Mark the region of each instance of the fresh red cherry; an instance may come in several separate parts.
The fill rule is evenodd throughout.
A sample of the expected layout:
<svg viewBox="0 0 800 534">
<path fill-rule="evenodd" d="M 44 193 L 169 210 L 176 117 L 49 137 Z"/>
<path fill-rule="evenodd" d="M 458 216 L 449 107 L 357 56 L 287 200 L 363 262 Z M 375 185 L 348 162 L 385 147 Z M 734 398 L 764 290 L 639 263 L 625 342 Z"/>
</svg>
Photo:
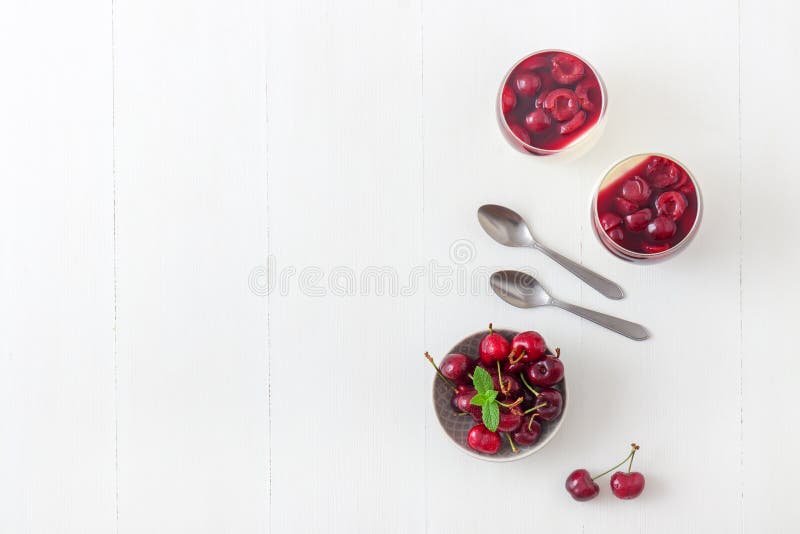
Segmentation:
<svg viewBox="0 0 800 534">
<path fill-rule="evenodd" d="M 631 214 L 635 212 L 639 209 L 638 205 L 626 199 L 621 197 L 617 197 L 614 202 L 615 207 L 618 213 L 623 216 Z"/>
<path fill-rule="evenodd" d="M 485 425 L 481 424 L 475 426 L 469 431 L 467 441 L 469 446 L 476 451 L 488 454 L 493 454 L 497 453 L 501 446 L 501 437 L 495 432 L 490 431 Z"/>
<path fill-rule="evenodd" d="M 536 73 L 529 71 L 523 71 L 516 75 L 514 79 L 514 88 L 518 94 L 524 97 L 533 97 L 541 84 L 541 79 Z"/>
<path fill-rule="evenodd" d="M 505 377 L 506 374 L 511 375 L 518 375 L 527 367 L 527 363 L 522 360 L 522 357 L 516 357 L 512 358 L 511 355 L 502 365 L 502 370 Z"/>
<path fill-rule="evenodd" d="M 599 100 L 599 85 L 596 83 L 587 79 L 584 79 L 579 82 L 575 88 L 575 92 L 580 100 L 582 109 L 590 112 L 595 109 L 595 105 L 591 95 L 598 94 L 597 100 Z"/>
<path fill-rule="evenodd" d="M 667 191 L 658 196 L 655 202 L 655 206 L 659 215 L 670 217 L 673 221 L 677 221 L 684 213 L 688 205 L 688 202 L 685 196 L 679 191 Z"/>
<path fill-rule="evenodd" d="M 544 108 L 550 112 L 557 121 L 567 121 L 575 116 L 580 109 L 580 102 L 577 96 L 572 90 L 564 88 L 559 88 L 548 93 L 544 100 Z"/>
<path fill-rule="evenodd" d="M 552 65 L 551 72 L 553 77 L 558 83 L 566 85 L 578 82 L 584 75 L 585 71 L 585 67 L 583 62 L 574 56 L 564 53 L 556 53 L 551 60 Z"/>
<path fill-rule="evenodd" d="M 645 483 L 645 478 L 640 472 L 630 472 L 626 473 L 619 471 L 611 476 L 610 484 L 612 491 L 617 498 L 628 500 L 638 497 L 643 491 Z"/>
<path fill-rule="evenodd" d="M 552 122 L 550 116 L 543 109 L 535 109 L 529 114 L 525 116 L 525 127 L 532 132 L 540 132 L 549 128 Z"/>
<path fill-rule="evenodd" d="M 622 243 L 625 237 L 624 230 L 620 227 L 616 227 L 607 232 L 607 235 L 614 241 L 618 243 Z"/>
<path fill-rule="evenodd" d="M 566 135 L 571 133 L 578 129 L 585 122 L 586 118 L 586 111 L 581 110 L 571 119 L 567 122 L 560 125 L 559 130 L 559 134 Z"/>
<path fill-rule="evenodd" d="M 534 420 L 535 414 L 523 418 L 519 428 L 511 435 L 513 440 L 520 445 L 527 446 L 535 444 L 539 439 L 542 432 L 542 428 L 540 423 Z"/>
<path fill-rule="evenodd" d="M 561 394 L 558 390 L 550 388 L 544 388 L 539 391 L 535 401 L 537 407 L 544 403 L 544 406 L 537 408 L 536 412 L 540 414 L 542 420 L 547 421 L 552 421 L 556 419 L 561 415 L 563 408 L 563 398 Z"/>
<path fill-rule="evenodd" d="M 468 356 L 461 354 L 450 354 L 443 359 L 439 366 L 440 370 L 443 375 L 457 384 L 464 384 L 472 382 L 468 375 L 472 370 L 474 363 Z"/>
<path fill-rule="evenodd" d="M 622 191 L 622 196 L 629 201 L 638 205 L 643 205 L 649 198 L 651 194 L 651 189 L 648 183 L 643 180 L 640 176 L 636 176 L 624 183 Z"/>
<path fill-rule="evenodd" d="M 501 99 L 502 111 L 504 114 L 509 112 L 515 107 L 516 103 L 516 96 L 513 90 L 507 85 L 505 85 L 502 90 Z"/>
<path fill-rule="evenodd" d="M 638 444 L 632 443 L 631 446 L 632 449 L 627 458 L 612 470 L 629 461 L 627 472 L 617 471 L 610 480 L 610 484 L 612 491 L 618 498 L 626 500 L 636 498 L 642 493 L 645 483 L 645 477 L 640 473 L 631 471 L 634 458 L 636 453 L 639 449 Z"/>
<path fill-rule="evenodd" d="M 509 128 L 514 135 L 516 137 L 522 142 L 526 144 L 530 145 L 531 139 L 529 133 L 520 125 L 516 123 L 509 122 L 508 124 Z"/>
<path fill-rule="evenodd" d="M 520 426 L 522 422 L 523 418 L 522 416 L 514 413 L 508 412 L 501 412 L 498 425 L 497 430 L 501 432 L 515 432 Z"/>
<path fill-rule="evenodd" d="M 561 381 L 564 376 L 564 367 L 562 362 L 558 358 L 551 356 L 547 356 L 537 361 L 532 363 L 525 371 L 524 375 L 528 382 L 534 385 L 541 386 L 551 386 Z"/>
<path fill-rule="evenodd" d="M 495 361 L 500 361 L 506 359 L 510 352 L 511 346 L 508 340 L 500 334 L 494 332 L 491 323 L 489 325 L 489 333 L 481 341 L 479 347 L 479 353 L 481 361 L 486 364 L 490 364 Z"/>
<path fill-rule="evenodd" d="M 600 220 L 602 228 L 607 231 L 617 227 L 621 225 L 623 221 L 621 217 L 614 213 L 608 212 L 600 216 Z"/>
<path fill-rule="evenodd" d="M 585 469 L 577 469 L 567 477 L 565 485 L 566 489 L 573 498 L 578 501 L 585 501 L 595 498 L 599 493 L 599 488 L 598 484 L 594 482 L 589 472 Z"/>
<path fill-rule="evenodd" d="M 647 225 L 647 232 L 654 240 L 665 240 L 674 236 L 677 228 L 675 224 L 671 218 L 663 216 L 658 216 Z"/>
<path fill-rule="evenodd" d="M 625 221 L 627 229 L 631 231 L 639 231 L 645 228 L 653 217 L 652 209 L 646 208 L 626 216 Z"/>
<path fill-rule="evenodd" d="M 547 350 L 545 339 L 538 332 L 532 331 L 525 331 L 516 335 L 512 340 L 512 352 L 515 357 L 521 357 L 523 362 L 532 362 L 544 356 Z"/>
</svg>

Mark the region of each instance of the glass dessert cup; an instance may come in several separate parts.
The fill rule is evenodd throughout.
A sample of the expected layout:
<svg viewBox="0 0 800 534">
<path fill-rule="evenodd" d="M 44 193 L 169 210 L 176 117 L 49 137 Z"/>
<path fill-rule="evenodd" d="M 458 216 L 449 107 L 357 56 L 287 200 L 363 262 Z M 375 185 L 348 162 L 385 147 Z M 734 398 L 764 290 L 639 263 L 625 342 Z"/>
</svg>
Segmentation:
<svg viewBox="0 0 800 534">
<path fill-rule="evenodd" d="M 592 194 L 590 214 L 595 235 L 607 250 L 623 260 L 641 263 L 655 263 L 672 257 L 686 248 L 696 235 L 702 219 L 703 205 L 701 193 L 694 175 L 681 163 L 673 157 L 657 153 L 646 153 L 630 156 L 612 165 L 601 177 Z"/>
<path fill-rule="evenodd" d="M 551 156 L 568 153 L 574 155 L 589 149 L 602 133 L 607 105 L 607 92 L 600 74 L 584 59 L 572 53 L 559 50 L 543 50 L 528 55 L 516 63 L 503 78 L 497 97 L 497 119 L 502 132 L 511 145 L 522 152 L 539 156 Z"/>
</svg>

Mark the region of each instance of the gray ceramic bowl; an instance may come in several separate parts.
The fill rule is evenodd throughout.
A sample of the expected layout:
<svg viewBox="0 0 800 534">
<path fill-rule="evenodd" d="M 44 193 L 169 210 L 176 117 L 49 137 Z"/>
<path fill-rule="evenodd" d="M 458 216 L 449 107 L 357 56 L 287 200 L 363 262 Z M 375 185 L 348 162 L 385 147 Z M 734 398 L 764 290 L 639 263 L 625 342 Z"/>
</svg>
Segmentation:
<svg viewBox="0 0 800 534">
<path fill-rule="evenodd" d="M 561 392 L 564 401 L 562 414 L 558 420 L 543 424 L 543 431 L 539 441 L 534 445 L 526 447 L 518 447 L 518 453 L 514 454 L 505 436 L 503 436 L 503 444 L 500 450 L 494 455 L 486 455 L 473 450 L 467 445 L 467 435 L 470 429 L 476 424 L 472 417 L 466 416 L 458 416 L 450 404 L 453 391 L 436 375 L 433 384 L 433 402 L 435 411 L 442 428 L 457 447 L 470 456 L 484 460 L 496 462 L 507 462 L 521 459 L 531 455 L 544 447 L 555 435 L 562 426 L 569 405 L 566 384 L 566 378 L 554 387 Z M 481 339 L 490 332 L 486 330 L 474 334 L 462 340 L 451 349 L 447 354 L 460 353 L 475 359 L 478 357 L 478 349 Z M 510 340 L 519 332 L 503 329 L 493 329 Z"/>
</svg>

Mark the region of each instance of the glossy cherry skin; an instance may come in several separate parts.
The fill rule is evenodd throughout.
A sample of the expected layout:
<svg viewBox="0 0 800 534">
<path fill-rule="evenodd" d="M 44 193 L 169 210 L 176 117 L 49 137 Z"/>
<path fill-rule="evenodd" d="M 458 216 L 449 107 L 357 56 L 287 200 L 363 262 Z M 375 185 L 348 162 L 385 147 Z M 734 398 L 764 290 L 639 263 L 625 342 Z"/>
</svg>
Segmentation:
<svg viewBox="0 0 800 534">
<path fill-rule="evenodd" d="M 511 358 L 510 358 L 504 362 L 502 368 L 504 376 L 507 374 L 514 375 L 519 375 L 519 373 L 523 372 L 527 365 L 522 359 L 517 360 L 513 363 L 511 362 Z"/>
<path fill-rule="evenodd" d="M 625 217 L 625 224 L 628 230 L 633 231 L 637 231 L 644 230 L 653 217 L 653 213 L 651 209 L 647 208 L 644 208 L 633 213 Z"/>
<path fill-rule="evenodd" d="M 647 231 L 651 238 L 655 240 L 666 240 L 672 238 L 675 234 L 678 228 L 671 218 L 664 216 L 658 216 L 647 225 Z"/>
<path fill-rule="evenodd" d="M 467 441 L 469 446 L 476 451 L 488 454 L 495 454 L 500 449 L 502 441 L 499 435 L 495 432 L 490 431 L 484 424 L 474 426 L 469 432 Z"/>
<path fill-rule="evenodd" d="M 525 71 L 517 75 L 514 80 L 514 85 L 517 93 L 525 97 L 533 97 L 541 85 L 541 79 L 535 72 Z"/>
<path fill-rule="evenodd" d="M 619 215 L 609 212 L 607 212 L 600 216 L 600 220 L 602 228 L 607 231 L 620 226 L 623 222 L 621 217 Z"/>
<path fill-rule="evenodd" d="M 451 404 L 456 411 L 467 413 L 473 413 L 475 410 L 480 411 L 480 407 L 470 403 L 470 400 L 477 394 L 476 390 L 472 389 L 461 393 L 454 394 L 451 399 Z"/>
<path fill-rule="evenodd" d="M 501 412 L 498 426 L 497 430 L 501 432 L 515 432 L 520 426 L 522 424 L 523 418 L 522 416 L 514 413 L 508 412 Z"/>
<path fill-rule="evenodd" d="M 535 405 L 542 404 L 546 404 L 546 406 L 540 408 L 536 411 L 540 414 L 541 419 L 545 421 L 552 421 L 556 419 L 561 415 L 563 408 L 563 398 L 561 394 L 558 390 L 550 388 L 544 388 L 540 390 L 538 397 L 535 399 Z"/>
<path fill-rule="evenodd" d="M 516 96 L 512 89 L 507 85 L 505 85 L 502 90 L 501 101 L 502 109 L 503 113 L 507 113 L 515 107 L 516 103 Z"/>
<path fill-rule="evenodd" d="M 533 363 L 525 370 L 525 376 L 529 383 L 534 385 L 547 387 L 555 384 L 561 381 L 564 376 L 564 367 L 562 362 L 557 358 L 551 356 L 547 356 Z"/>
<path fill-rule="evenodd" d="M 659 215 L 669 217 L 674 221 L 680 219 L 688 206 L 688 202 L 686 198 L 681 192 L 675 191 L 666 191 L 659 196 L 655 201 L 655 205 Z"/>
<path fill-rule="evenodd" d="M 589 472 L 585 469 L 577 469 L 568 476 L 565 483 L 565 487 L 569 494 L 577 501 L 585 501 L 595 498 L 599 493 L 599 485 L 593 481 Z"/>
<path fill-rule="evenodd" d="M 440 365 L 440 370 L 443 375 L 457 384 L 464 384 L 472 382 L 468 375 L 472 370 L 474 366 L 473 362 L 468 356 L 461 354 L 450 354 L 443 359 Z"/>
<path fill-rule="evenodd" d="M 622 196 L 626 199 L 640 206 L 647 202 L 651 194 L 651 186 L 639 176 L 636 176 L 625 183 L 622 189 Z"/>
<path fill-rule="evenodd" d="M 511 346 L 508 340 L 499 333 L 494 332 L 484 336 L 480 343 L 479 349 L 479 353 L 481 361 L 486 364 L 491 364 L 495 361 L 502 361 L 507 357 L 511 350 Z"/>
<path fill-rule="evenodd" d="M 534 419 L 531 422 L 531 416 L 528 416 L 523 419 L 519 428 L 510 435 L 517 445 L 527 446 L 535 444 L 539 439 L 542 432 L 542 428 L 540 423 Z"/>
<path fill-rule="evenodd" d="M 632 472 L 628 473 L 617 471 L 611 476 L 610 484 L 612 491 L 616 497 L 627 500 L 638 497 L 643 491 L 645 484 L 645 478 L 640 472 Z"/>
<path fill-rule="evenodd" d="M 538 132 L 546 130 L 551 125 L 552 121 L 549 115 L 543 109 L 536 109 L 529 114 L 525 116 L 524 122 L 527 129 L 532 132 Z"/>
<path fill-rule="evenodd" d="M 538 332 L 532 331 L 526 331 L 518 334 L 512 339 L 512 351 L 516 357 L 523 353 L 522 361 L 528 363 L 538 360 L 546 353 L 547 347 L 543 338 Z"/>
</svg>

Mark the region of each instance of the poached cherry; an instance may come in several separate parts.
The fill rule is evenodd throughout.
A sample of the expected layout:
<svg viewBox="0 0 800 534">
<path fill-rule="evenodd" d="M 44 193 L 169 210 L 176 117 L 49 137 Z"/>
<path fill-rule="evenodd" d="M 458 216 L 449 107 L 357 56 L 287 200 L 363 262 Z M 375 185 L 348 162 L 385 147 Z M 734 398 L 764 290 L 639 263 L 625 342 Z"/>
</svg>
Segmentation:
<svg viewBox="0 0 800 534">
<path fill-rule="evenodd" d="M 669 239 L 675 235 L 677 229 L 676 225 L 671 218 L 664 216 L 658 216 L 647 225 L 647 231 L 651 238 L 655 240 L 665 240 Z"/>
<path fill-rule="evenodd" d="M 489 325 L 489 333 L 481 341 L 479 347 L 479 354 L 481 361 L 485 364 L 493 364 L 494 361 L 503 361 L 509 354 L 511 349 L 511 345 L 505 337 L 493 331 L 491 322 Z"/>
<path fill-rule="evenodd" d="M 560 84 L 572 84 L 577 82 L 584 77 L 585 69 L 584 63 L 574 56 L 570 54 L 558 53 L 552 57 L 552 68 L 551 70 L 553 78 Z"/>
<path fill-rule="evenodd" d="M 515 77 L 514 84 L 516 92 L 521 96 L 526 97 L 532 97 L 535 95 L 541 84 L 541 79 L 535 72 L 528 71 L 521 72 Z"/>
<path fill-rule="evenodd" d="M 469 446 L 476 451 L 488 454 L 493 454 L 497 453 L 501 446 L 501 439 L 497 432 L 492 432 L 482 423 L 471 428 L 468 434 L 467 441 Z"/>
<path fill-rule="evenodd" d="M 516 96 L 513 90 L 507 85 L 505 85 L 502 90 L 501 101 L 502 109 L 503 113 L 507 113 L 515 107 L 516 103 Z"/>
</svg>

